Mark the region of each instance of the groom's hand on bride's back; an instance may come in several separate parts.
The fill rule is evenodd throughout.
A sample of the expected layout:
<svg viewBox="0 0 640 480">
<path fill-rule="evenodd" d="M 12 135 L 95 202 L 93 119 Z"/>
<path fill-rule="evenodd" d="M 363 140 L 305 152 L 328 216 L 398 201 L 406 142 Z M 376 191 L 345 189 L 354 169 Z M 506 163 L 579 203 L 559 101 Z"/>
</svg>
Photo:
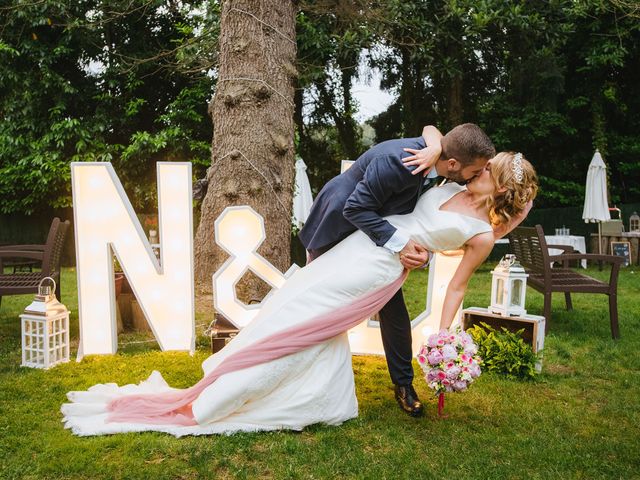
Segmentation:
<svg viewBox="0 0 640 480">
<path fill-rule="evenodd" d="M 403 266 L 409 270 L 421 267 L 428 263 L 430 256 L 430 252 L 425 248 L 412 240 L 409 240 L 403 249 L 399 253 L 400 261 Z"/>
</svg>

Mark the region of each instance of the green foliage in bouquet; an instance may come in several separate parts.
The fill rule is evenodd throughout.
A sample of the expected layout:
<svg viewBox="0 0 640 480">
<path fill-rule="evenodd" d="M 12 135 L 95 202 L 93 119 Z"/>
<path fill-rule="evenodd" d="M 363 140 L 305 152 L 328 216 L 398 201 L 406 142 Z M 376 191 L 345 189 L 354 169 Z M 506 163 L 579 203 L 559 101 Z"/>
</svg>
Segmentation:
<svg viewBox="0 0 640 480">
<path fill-rule="evenodd" d="M 513 332 L 502 327 L 500 331 L 493 328 L 482 321 L 479 325 L 475 325 L 467 330 L 478 347 L 478 354 L 483 360 L 483 370 L 504 374 L 511 378 L 532 379 L 536 376 L 535 366 L 538 356 L 534 354 L 531 346 L 524 342 L 522 335 L 523 329 Z"/>
</svg>

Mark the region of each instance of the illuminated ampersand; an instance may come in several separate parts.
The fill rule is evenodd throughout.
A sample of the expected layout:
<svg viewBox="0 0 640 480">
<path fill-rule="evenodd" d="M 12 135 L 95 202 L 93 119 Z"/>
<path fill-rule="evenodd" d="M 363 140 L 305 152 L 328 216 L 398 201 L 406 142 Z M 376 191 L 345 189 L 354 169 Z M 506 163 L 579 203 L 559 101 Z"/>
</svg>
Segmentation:
<svg viewBox="0 0 640 480">
<path fill-rule="evenodd" d="M 214 308 L 223 315 L 238 328 L 242 328 L 249 324 L 257 315 L 262 304 L 247 305 L 238 299 L 236 293 L 236 284 L 249 269 L 266 282 L 274 289 L 280 288 L 285 281 L 298 267 L 295 263 L 284 275 L 256 251 L 266 238 L 263 218 L 249 206 L 235 206 L 226 208 L 215 222 L 215 241 L 231 256 L 213 276 Z"/>
</svg>

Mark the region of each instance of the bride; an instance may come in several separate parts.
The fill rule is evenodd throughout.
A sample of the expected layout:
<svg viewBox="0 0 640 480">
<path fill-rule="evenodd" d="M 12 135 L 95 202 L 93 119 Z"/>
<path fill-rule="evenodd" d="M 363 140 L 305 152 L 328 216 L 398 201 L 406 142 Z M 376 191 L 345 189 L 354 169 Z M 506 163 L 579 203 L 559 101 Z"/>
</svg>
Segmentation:
<svg viewBox="0 0 640 480">
<path fill-rule="evenodd" d="M 345 332 L 381 308 L 401 286 L 408 273 L 401 265 L 398 255 L 375 245 L 363 232 L 357 231 L 329 251 L 297 272 L 266 301 L 255 320 L 241 331 L 226 347 L 203 362 L 204 377 L 195 385 L 185 390 L 170 388 L 157 371 L 138 385 L 97 384 L 86 391 L 74 391 L 66 394 L 70 402 L 61 407 L 66 427 L 78 435 L 96 435 L 148 430 L 166 432 L 176 436 L 285 429 L 299 430 L 314 423 L 337 425 L 358 415 L 348 338 Z M 502 152 L 492 159 L 483 171 L 464 187 L 452 182 L 430 190 L 421 197 L 412 214 L 387 216 L 388 222 L 434 252 L 464 247 L 465 254 L 448 287 L 441 317 L 441 328 L 449 328 L 462 301 L 469 277 L 489 254 L 494 244 L 493 226 L 508 223 L 509 219 L 520 214 L 537 193 L 537 179 L 533 166 L 520 154 Z"/>
</svg>

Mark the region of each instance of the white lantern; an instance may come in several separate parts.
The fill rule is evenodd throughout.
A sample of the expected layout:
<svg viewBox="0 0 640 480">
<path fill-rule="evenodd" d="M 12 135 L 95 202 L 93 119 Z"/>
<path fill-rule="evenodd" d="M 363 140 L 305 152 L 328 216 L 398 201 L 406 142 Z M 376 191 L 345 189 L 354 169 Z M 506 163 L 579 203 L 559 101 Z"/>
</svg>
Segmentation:
<svg viewBox="0 0 640 480">
<path fill-rule="evenodd" d="M 38 292 L 33 301 L 20 316 L 22 328 L 22 366 L 47 369 L 56 364 L 69 361 L 69 310 L 55 298 L 56 283 L 51 277 L 44 277 L 39 285 Z M 53 287 L 42 284 L 46 280 L 51 280 Z"/>
<path fill-rule="evenodd" d="M 492 313 L 504 316 L 522 316 L 526 314 L 525 304 L 526 286 L 526 279 L 528 276 L 525 272 L 524 268 L 516 261 L 515 255 L 507 253 L 492 272 L 492 283 L 491 304 L 489 309 Z"/>
<path fill-rule="evenodd" d="M 636 213 L 638 212 L 633 212 L 629 219 L 630 225 L 629 231 L 632 232 L 636 232 L 640 231 L 640 216 Z"/>
</svg>

